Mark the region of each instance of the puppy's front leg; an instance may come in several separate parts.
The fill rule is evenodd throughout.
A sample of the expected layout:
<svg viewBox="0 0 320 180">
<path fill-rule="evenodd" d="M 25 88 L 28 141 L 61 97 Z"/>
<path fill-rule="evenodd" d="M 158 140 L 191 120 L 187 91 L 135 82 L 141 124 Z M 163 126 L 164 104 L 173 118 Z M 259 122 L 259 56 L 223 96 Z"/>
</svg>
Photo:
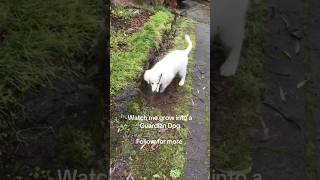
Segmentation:
<svg viewBox="0 0 320 180">
<path fill-rule="evenodd" d="M 160 88 L 160 93 L 163 93 L 168 85 L 162 84 Z"/>
<path fill-rule="evenodd" d="M 179 72 L 180 77 L 181 75 L 181 79 L 179 83 L 179 86 L 183 86 L 185 82 L 186 74 L 186 69 L 188 68 L 185 68 L 180 71 Z"/>
<path fill-rule="evenodd" d="M 166 82 L 162 82 L 160 89 L 160 93 L 163 93 L 167 87 L 171 82 L 172 81 L 164 81 Z"/>
</svg>

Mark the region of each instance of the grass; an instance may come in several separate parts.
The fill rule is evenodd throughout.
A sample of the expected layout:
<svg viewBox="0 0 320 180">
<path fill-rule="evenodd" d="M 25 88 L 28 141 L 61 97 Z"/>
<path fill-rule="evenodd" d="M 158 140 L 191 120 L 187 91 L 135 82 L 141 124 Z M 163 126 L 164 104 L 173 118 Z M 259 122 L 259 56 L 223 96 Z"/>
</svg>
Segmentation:
<svg viewBox="0 0 320 180">
<path fill-rule="evenodd" d="M 162 136 L 161 139 L 179 139 L 183 140 L 183 145 L 161 145 L 159 148 L 152 152 L 145 148 L 136 152 L 137 159 L 130 161 L 130 166 L 137 177 L 145 177 L 149 179 L 158 175 L 163 178 L 167 178 L 172 177 L 173 174 L 182 174 L 178 179 L 182 178 L 185 161 L 185 143 L 187 139 L 188 132 L 187 128 L 187 122 L 176 122 L 181 124 L 183 128 L 179 130 L 168 130 L 164 133 L 158 132 L 154 130 L 144 130 L 143 135 L 144 137 L 149 138 Z M 194 50 L 189 57 L 188 73 L 189 75 L 186 80 L 186 83 L 183 87 L 181 91 L 184 101 L 179 102 L 175 107 L 175 115 L 188 115 L 190 107 L 189 104 L 191 98 L 192 82 L 193 62 Z M 196 45 L 195 40 L 195 22 L 185 18 L 181 18 L 183 19 L 178 20 L 176 27 L 179 33 L 174 40 L 174 49 L 182 49 L 186 48 L 186 44 L 184 38 L 184 34 L 189 34 L 194 46 L 193 47 L 193 51 Z"/>
<path fill-rule="evenodd" d="M 112 7 L 111 14 L 111 16 L 120 17 L 124 18 L 125 19 L 129 19 L 133 17 L 134 15 L 134 10 L 132 9 L 125 9 L 115 6 L 116 7 Z"/>
<path fill-rule="evenodd" d="M 12 109 L 20 106 L 25 93 L 29 90 L 38 86 L 44 86 L 49 85 L 52 80 L 59 77 L 66 72 L 72 71 L 77 72 L 81 67 L 80 60 L 76 61 L 76 57 L 82 57 L 87 53 L 93 40 L 102 27 L 103 21 L 101 5 L 98 1 L 88 0 L 58 0 L 54 1 L 46 0 L 27 0 L 23 1 L 13 0 L 5 0 L 0 2 L 0 32 L 5 34 L 4 42 L 1 42 L 0 55 L 0 117 L 6 118 L 14 116 Z"/>
<path fill-rule="evenodd" d="M 241 170 L 250 167 L 252 163 L 252 145 L 249 139 L 249 131 L 256 123 L 261 118 L 261 114 L 259 104 L 262 93 L 263 85 L 262 70 L 263 72 L 263 50 L 264 26 L 264 20 L 266 16 L 266 1 L 263 0 L 259 1 L 252 1 L 250 11 L 248 15 L 248 22 L 246 28 L 247 31 L 245 45 L 243 49 L 241 60 L 237 73 L 233 78 L 225 79 L 219 83 L 225 88 L 224 90 L 225 95 L 222 101 L 223 105 L 217 104 L 220 106 L 224 106 L 226 107 L 211 115 L 218 119 L 218 128 L 221 133 L 218 137 L 212 138 L 211 155 L 211 161 L 215 168 L 226 170 Z"/>
<path fill-rule="evenodd" d="M 144 25 L 143 29 L 127 39 L 126 43 L 128 48 L 124 51 L 114 48 L 115 44 L 113 43 L 118 43 L 126 39 L 121 33 L 113 32 L 111 28 L 111 61 L 110 59 L 111 76 L 110 78 L 112 82 L 110 88 L 111 96 L 113 96 L 120 90 L 125 88 L 130 85 L 134 85 L 137 79 L 143 71 L 144 65 L 152 47 L 158 46 L 161 41 L 161 37 L 163 32 L 171 28 L 171 23 L 174 17 L 169 11 L 158 11 L 152 16 L 151 16 L 149 21 Z"/>
<path fill-rule="evenodd" d="M 129 122 L 119 115 L 114 117 L 111 123 L 111 126 L 118 130 L 119 134 L 114 134 L 114 142 L 120 142 L 117 147 L 113 146 L 111 161 L 115 161 L 118 157 L 128 157 L 129 161 L 128 163 L 134 178 L 155 179 L 162 179 L 171 177 L 177 179 L 181 179 L 183 174 L 183 169 L 185 161 L 185 142 L 187 138 L 188 131 L 186 122 L 174 122 L 179 124 L 183 127 L 179 130 L 168 129 L 166 131 L 154 129 L 141 129 L 137 126 L 142 122 L 138 121 L 131 121 Z M 195 49 L 195 22 L 185 18 L 177 19 L 176 25 L 172 26 L 180 33 L 173 39 L 173 49 L 184 49 L 187 45 L 184 38 L 184 34 L 189 34 Z M 185 85 L 180 89 L 182 95 L 185 100 L 176 105 L 174 109 L 174 115 L 184 115 L 189 114 L 189 99 L 191 98 L 192 80 L 193 62 L 194 48 L 189 57 L 188 74 Z M 128 103 L 129 110 L 128 114 L 143 115 L 149 115 L 153 116 L 158 115 L 163 115 L 163 112 L 156 108 L 148 106 L 142 97 L 139 97 Z M 159 139 L 183 139 L 183 145 L 161 145 L 154 150 L 150 150 L 150 146 L 135 145 L 130 138 L 122 138 L 125 137 L 133 137 L 135 139 Z M 146 54 L 139 67 L 139 74 L 143 69 L 144 63 L 146 63 L 146 58 L 150 55 Z M 158 40 L 160 43 L 162 37 L 160 36 Z M 155 34 L 160 32 L 151 32 Z"/>
</svg>

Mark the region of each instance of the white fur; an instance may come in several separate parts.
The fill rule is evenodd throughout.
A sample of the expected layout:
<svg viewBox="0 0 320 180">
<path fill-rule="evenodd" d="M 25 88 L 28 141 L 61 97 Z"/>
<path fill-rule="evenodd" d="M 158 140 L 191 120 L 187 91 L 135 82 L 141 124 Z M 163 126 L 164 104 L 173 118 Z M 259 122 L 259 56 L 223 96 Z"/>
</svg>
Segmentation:
<svg viewBox="0 0 320 180">
<path fill-rule="evenodd" d="M 212 4 L 213 18 L 213 30 L 214 34 L 219 34 L 222 41 L 225 45 L 232 49 L 224 64 L 220 68 L 220 74 L 224 76 L 231 76 L 235 74 L 238 66 L 245 32 L 246 13 L 248 9 L 250 0 L 215 0 L 210 4 Z"/>
<path fill-rule="evenodd" d="M 152 92 L 158 92 L 162 93 L 172 81 L 177 74 L 181 77 L 181 79 L 179 83 L 180 87 L 184 85 L 187 71 L 188 58 L 188 54 L 189 54 L 192 48 L 192 43 L 189 36 L 185 34 L 185 38 L 188 43 L 188 47 L 186 49 L 182 50 L 175 50 L 169 53 L 161 60 L 157 63 L 150 69 L 145 71 L 144 75 L 144 79 L 147 83 L 151 85 Z"/>
</svg>

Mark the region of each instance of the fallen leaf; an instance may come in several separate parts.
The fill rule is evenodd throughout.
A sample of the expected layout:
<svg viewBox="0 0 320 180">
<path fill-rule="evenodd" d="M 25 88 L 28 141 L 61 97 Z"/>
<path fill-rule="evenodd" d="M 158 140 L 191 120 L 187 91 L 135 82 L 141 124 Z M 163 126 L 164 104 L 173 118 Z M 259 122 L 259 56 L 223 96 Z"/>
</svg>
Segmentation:
<svg viewBox="0 0 320 180">
<path fill-rule="evenodd" d="M 295 45 L 295 53 L 296 55 L 300 53 L 301 47 L 299 42 L 298 41 Z"/>
<path fill-rule="evenodd" d="M 288 30 L 289 26 L 289 23 L 287 19 L 282 15 L 280 15 L 281 18 L 285 24 L 285 26 Z"/>
<path fill-rule="evenodd" d="M 283 87 L 279 87 L 280 95 L 280 97 L 282 101 L 286 101 L 286 94 L 282 88 Z"/>
<path fill-rule="evenodd" d="M 285 55 L 291 60 L 292 60 L 292 55 L 291 57 L 290 53 L 285 50 L 281 50 L 281 52 Z"/>
<path fill-rule="evenodd" d="M 306 84 L 308 80 L 304 80 L 300 82 L 296 85 L 297 88 L 301 88 Z"/>
</svg>

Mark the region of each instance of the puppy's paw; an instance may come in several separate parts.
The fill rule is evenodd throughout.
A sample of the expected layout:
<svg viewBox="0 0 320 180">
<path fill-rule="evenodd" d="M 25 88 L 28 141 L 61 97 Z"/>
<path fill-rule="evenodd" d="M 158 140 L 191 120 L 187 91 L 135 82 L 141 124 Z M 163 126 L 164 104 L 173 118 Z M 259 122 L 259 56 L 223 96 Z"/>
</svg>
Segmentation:
<svg viewBox="0 0 320 180">
<path fill-rule="evenodd" d="M 180 81 L 179 84 L 179 86 L 183 86 L 185 82 L 184 81 Z"/>
<path fill-rule="evenodd" d="M 227 77 L 235 75 L 237 68 L 237 67 L 227 63 L 224 63 L 220 68 L 220 75 L 223 76 Z"/>
</svg>

